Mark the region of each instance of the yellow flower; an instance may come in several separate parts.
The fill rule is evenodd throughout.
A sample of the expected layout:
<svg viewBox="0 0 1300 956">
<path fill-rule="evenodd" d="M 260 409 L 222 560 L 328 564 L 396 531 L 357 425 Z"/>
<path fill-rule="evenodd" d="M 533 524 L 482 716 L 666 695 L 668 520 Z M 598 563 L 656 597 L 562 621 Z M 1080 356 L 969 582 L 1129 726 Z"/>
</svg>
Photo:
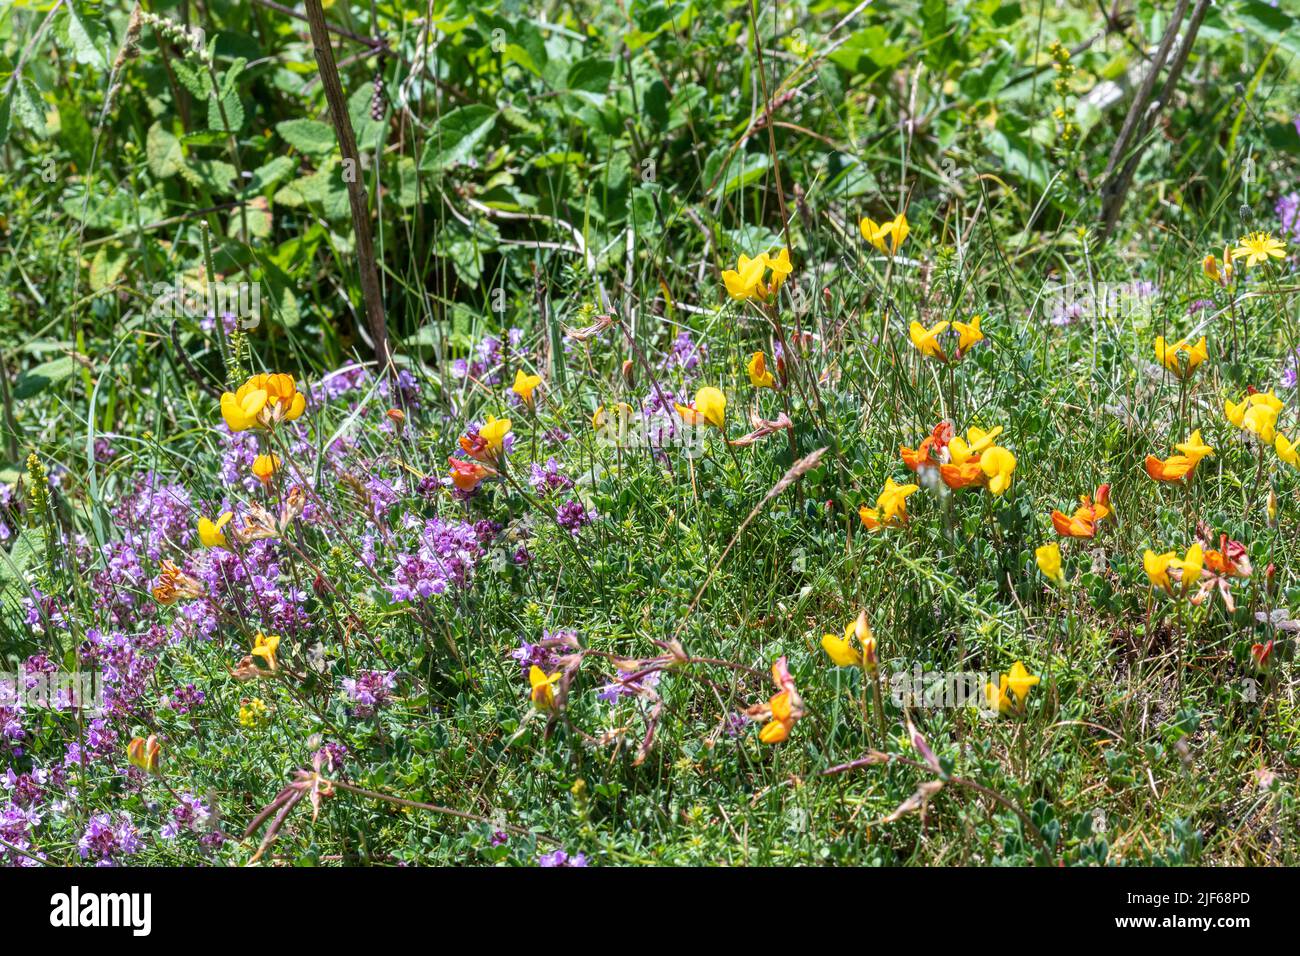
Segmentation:
<svg viewBox="0 0 1300 956">
<path fill-rule="evenodd" d="M 1231 282 L 1235 271 L 1231 261 L 1231 253 L 1225 248 L 1222 264 L 1213 254 L 1207 255 L 1203 260 L 1202 265 L 1203 271 L 1207 278 L 1225 287 Z"/>
<path fill-rule="evenodd" d="M 591 421 L 593 429 L 597 431 L 603 430 L 613 425 L 610 412 L 606 410 L 605 405 L 600 405 L 593 414 Z M 625 402 L 617 402 L 611 410 L 616 414 L 620 424 L 629 421 L 634 412 L 633 406 Z"/>
<path fill-rule="evenodd" d="M 891 220 L 879 224 L 867 216 L 859 222 L 861 235 L 879 251 L 892 256 L 897 253 L 910 231 L 905 214 L 900 212 Z"/>
<path fill-rule="evenodd" d="M 534 392 L 542 383 L 542 378 L 537 375 L 526 375 L 522 369 L 517 369 L 511 391 L 518 396 L 529 409 L 534 408 Z"/>
<path fill-rule="evenodd" d="M 1022 707 L 1031 688 L 1040 683 L 1040 677 L 1031 675 L 1020 661 L 1015 661 L 1007 677 L 1007 686 L 1015 697 L 1018 704 Z"/>
<path fill-rule="evenodd" d="M 1272 443 L 1274 439 L 1276 421 L 1285 404 L 1273 392 L 1263 393 L 1256 392 L 1248 394 L 1241 402 L 1235 404 L 1225 399 L 1225 414 L 1230 423 L 1257 436 L 1264 442 Z"/>
<path fill-rule="evenodd" d="M 161 747 L 155 735 L 151 735 L 146 739 L 137 736 L 131 740 L 127 748 L 128 763 L 150 773 L 158 774 L 161 751 Z"/>
<path fill-rule="evenodd" d="M 756 388 L 764 388 L 775 389 L 775 378 L 767 367 L 765 354 L 761 351 L 753 352 L 753 354 L 746 367 L 747 372 L 752 386 Z"/>
<path fill-rule="evenodd" d="M 1194 463 L 1198 463 L 1201 459 L 1214 455 L 1214 450 L 1203 442 L 1200 431 L 1196 429 L 1186 442 L 1175 444 L 1175 448 Z"/>
<path fill-rule="evenodd" d="M 1277 433 L 1274 444 L 1276 453 L 1281 460 L 1292 467 L 1300 468 L 1300 450 L 1296 444 L 1287 439 L 1285 435 Z"/>
<path fill-rule="evenodd" d="M 725 431 L 726 396 L 718 389 L 711 386 L 705 386 L 697 391 L 693 405 L 687 406 L 678 403 L 674 403 L 676 409 L 685 422 L 692 425 L 709 424 Z"/>
<path fill-rule="evenodd" d="M 1003 430 L 1003 426 L 998 426 L 986 432 L 977 427 L 969 428 L 965 439 L 959 436 L 953 438 L 948 446 L 952 464 L 960 466 L 976 456 L 980 455 L 990 447 Z"/>
<path fill-rule="evenodd" d="M 1269 257 L 1280 259 L 1285 258 L 1285 245 L 1266 232 L 1253 232 L 1238 240 L 1238 246 L 1232 250 L 1231 255 L 1234 260 L 1246 258 L 1246 267 L 1252 267 L 1262 262 L 1268 261 Z"/>
<path fill-rule="evenodd" d="M 928 329 L 917 321 L 912 321 L 909 327 L 909 336 L 914 347 L 926 357 L 933 358 L 942 361 L 947 361 L 947 357 L 939 341 L 939 337 L 948 330 L 950 323 L 945 320 L 937 323 Z"/>
<path fill-rule="evenodd" d="M 1167 344 L 1162 335 L 1155 340 L 1155 353 L 1158 361 L 1171 372 L 1184 381 L 1190 378 L 1198 365 L 1208 358 L 1207 340 L 1204 336 L 1193 346 L 1184 339 L 1172 345 Z"/>
<path fill-rule="evenodd" d="M 489 414 L 484 425 L 479 430 L 479 435 L 486 443 L 488 452 L 493 460 L 498 460 L 503 449 L 505 437 L 512 431 L 512 424 L 510 419 L 498 419 Z"/>
<path fill-rule="evenodd" d="M 985 696 L 989 710 L 999 713 L 1006 713 L 1012 711 L 1012 703 L 1008 691 L 1008 676 L 1004 673 L 1000 678 L 999 684 L 987 683 L 985 689 Z"/>
<path fill-rule="evenodd" d="M 251 652 L 252 656 L 261 658 L 266 662 L 268 670 L 277 671 L 277 653 L 281 640 L 280 635 L 268 635 L 258 632 L 255 637 L 255 643 Z"/>
<path fill-rule="evenodd" d="M 980 465 L 987 479 L 988 490 L 995 495 L 1001 495 L 1010 487 L 1012 475 L 1016 467 L 1016 458 L 1008 449 L 994 445 L 980 455 Z"/>
<path fill-rule="evenodd" d="M 1040 571 L 1055 584 L 1060 585 L 1064 583 L 1064 577 L 1060 549 L 1057 543 L 1053 542 L 1038 547 L 1035 552 L 1036 563 Z"/>
<path fill-rule="evenodd" d="M 982 316 L 977 314 L 973 316 L 969 323 L 954 321 L 951 326 L 959 335 L 958 352 L 963 355 L 976 343 L 983 340 L 984 336 L 980 328 Z"/>
<path fill-rule="evenodd" d="M 232 520 L 233 512 L 225 511 L 214 522 L 205 517 L 200 517 L 198 523 L 198 534 L 202 545 L 207 548 L 221 547 L 228 548 L 228 542 L 223 530 L 224 526 Z"/>
<path fill-rule="evenodd" d="M 906 506 L 906 498 L 920 489 L 917 484 L 897 485 L 892 478 L 887 478 L 885 486 L 877 502 L 886 522 L 896 519 L 905 521 L 907 517 Z"/>
<path fill-rule="evenodd" d="M 821 642 L 822 647 L 837 667 L 861 667 L 869 671 L 874 670 L 876 663 L 876 643 L 868 624 L 865 611 L 861 611 L 857 618 L 846 625 L 842 638 L 832 634 L 824 635 Z M 855 650 L 852 643 L 855 636 L 861 650 Z"/>
<path fill-rule="evenodd" d="M 1183 559 L 1175 559 L 1170 561 L 1168 566 L 1181 570 L 1181 581 L 1182 591 L 1185 595 L 1192 586 L 1198 584 L 1204 564 L 1204 557 L 1203 548 L 1199 543 L 1195 543 L 1187 551 Z"/>
<path fill-rule="evenodd" d="M 918 484 L 897 485 L 892 478 L 887 478 L 885 486 L 877 500 L 877 508 L 873 509 L 864 506 L 859 509 L 860 520 L 870 530 L 886 527 L 896 527 L 905 524 L 908 519 L 906 507 L 906 498 L 920 489 Z"/>
<path fill-rule="evenodd" d="M 723 271 L 722 278 L 729 295 L 735 300 L 755 299 L 767 301 L 774 297 L 785 280 L 793 270 L 788 249 L 784 248 L 775 258 L 765 252 L 752 259 L 744 255 L 739 255 L 736 269 Z M 764 281 L 770 271 L 770 279 Z"/>
<path fill-rule="evenodd" d="M 783 742 L 788 738 L 795 721 L 792 717 L 793 713 L 791 699 L 788 692 L 782 691 L 771 698 L 768 705 L 771 713 L 771 720 L 760 729 L 759 739 L 763 744 L 774 744 Z"/>
<path fill-rule="evenodd" d="M 258 697 L 249 702 L 241 704 L 239 715 L 241 725 L 248 727 L 255 726 L 265 715 L 268 709 L 266 704 Z"/>
<path fill-rule="evenodd" d="M 1168 552 L 1161 554 L 1157 554 L 1148 548 L 1144 553 L 1143 562 L 1144 570 L 1148 577 L 1152 586 L 1160 588 L 1167 593 L 1172 593 L 1172 585 L 1168 573 L 1169 568 L 1176 558 L 1174 552 Z"/>
<path fill-rule="evenodd" d="M 554 686 L 562 676 L 560 671 L 548 675 L 535 665 L 531 665 L 529 676 L 531 690 L 530 695 L 533 705 L 540 710 L 549 710 L 554 708 L 555 702 Z"/>
<path fill-rule="evenodd" d="M 250 377 L 236 392 L 224 392 L 220 402 L 223 418 L 231 431 L 241 431 L 256 428 L 270 428 L 282 421 L 293 421 L 301 415 L 305 407 L 305 396 L 297 390 L 292 374 L 261 374 Z"/>
<path fill-rule="evenodd" d="M 766 256 L 767 265 L 771 273 L 769 290 L 769 294 L 775 295 L 788 276 L 792 273 L 792 265 L 788 248 L 783 247 L 776 257 Z"/>
<path fill-rule="evenodd" d="M 259 479 L 264 485 L 269 485 L 274 474 L 280 469 L 281 461 L 278 455 L 273 453 L 259 455 L 255 458 L 251 468 L 253 475 Z"/>
</svg>

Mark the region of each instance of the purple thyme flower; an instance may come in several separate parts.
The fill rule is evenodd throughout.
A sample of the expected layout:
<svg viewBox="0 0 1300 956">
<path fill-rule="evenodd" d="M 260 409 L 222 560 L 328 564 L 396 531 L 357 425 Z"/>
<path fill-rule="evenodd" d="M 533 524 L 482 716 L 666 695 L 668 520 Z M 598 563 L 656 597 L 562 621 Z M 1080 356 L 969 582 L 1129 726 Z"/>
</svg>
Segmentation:
<svg viewBox="0 0 1300 956">
<path fill-rule="evenodd" d="M 546 868 L 573 867 L 587 867 L 587 861 L 584 854 L 580 852 L 571 857 L 563 850 L 557 850 L 540 855 L 538 859 L 538 866 Z"/>
<path fill-rule="evenodd" d="M 556 516 L 557 524 L 576 536 L 582 528 L 592 523 L 598 516 L 594 509 L 589 510 L 584 508 L 578 500 L 568 500 L 559 507 Z"/>
<path fill-rule="evenodd" d="M 370 718 L 386 703 L 396 686 L 397 672 L 365 671 L 357 678 L 345 678 L 342 682 L 345 693 L 353 701 L 352 714 L 359 718 Z"/>
</svg>

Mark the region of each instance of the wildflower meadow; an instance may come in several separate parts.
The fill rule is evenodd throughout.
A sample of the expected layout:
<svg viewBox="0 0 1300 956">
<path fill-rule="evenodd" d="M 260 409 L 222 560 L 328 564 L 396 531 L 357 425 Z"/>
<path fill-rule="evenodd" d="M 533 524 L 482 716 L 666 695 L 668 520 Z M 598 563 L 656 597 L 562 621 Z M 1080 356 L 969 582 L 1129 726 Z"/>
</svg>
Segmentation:
<svg viewBox="0 0 1300 956">
<path fill-rule="evenodd" d="M 77 867 L 1284 866 L 1300 864 L 1296 645 L 1300 626 L 1300 7 L 1292 0 L 848 0 L 763 4 L 748 0 L 378 0 L 10 0 L 0 13 L 0 865 L 38 869 Z"/>
</svg>

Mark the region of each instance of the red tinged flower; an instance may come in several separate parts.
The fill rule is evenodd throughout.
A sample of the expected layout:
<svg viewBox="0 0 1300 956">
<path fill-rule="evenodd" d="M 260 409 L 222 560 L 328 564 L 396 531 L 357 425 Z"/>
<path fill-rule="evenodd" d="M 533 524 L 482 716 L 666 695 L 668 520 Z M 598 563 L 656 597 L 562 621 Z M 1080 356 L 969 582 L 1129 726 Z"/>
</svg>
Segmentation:
<svg viewBox="0 0 1300 956">
<path fill-rule="evenodd" d="M 450 477 L 454 486 L 462 492 L 471 492 L 475 490 L 484 478 L 497 473 L 495 471 L 477 462 L 449 457 Z"/>
<path fill-rule="evenodd" d="M 1080 505 L 1071 516 L 1055 509 L 1051 515 L 1054 528 L 1062 537 L 1093 538 L 1096 534 L 1098 524 L 1113 515 L 1109 497 L 1110 488 L 1109 484 L 1103 484 L 1096 489 L 1095 499 L 1085 495 L 1080 497 Z"/>
<path fill-rule="evenodd" d="M 1270 640 L 1264 644 L 1256 643 L 1251 646 L 1251 655 L 1254 660 L 1257 667 L 1262 670 L 1267 669 L 1272 652 L 1275 644 L 1274 640 Z"/>
<path fill-rule="evenodd" d="M 939 467 L 944 463 L 946 449 L 954 434 L 952 423 L 944 421 L 936 425 L 929 436 L 922 441 L 917 449 L 912 449 L 906 446 L 900 446 L 900 456 L 909 469 L 917 473 L 921 467 Z"/>
<path fill-rule="evenodd" d="M 982 483 L 984 479 L 983 467 L 977 457 L 960 464 L 952 463 L 941 465 L 940 472 L 943 481 L 951 490 L 959 490 L 968 486 Z"/>
</svg>

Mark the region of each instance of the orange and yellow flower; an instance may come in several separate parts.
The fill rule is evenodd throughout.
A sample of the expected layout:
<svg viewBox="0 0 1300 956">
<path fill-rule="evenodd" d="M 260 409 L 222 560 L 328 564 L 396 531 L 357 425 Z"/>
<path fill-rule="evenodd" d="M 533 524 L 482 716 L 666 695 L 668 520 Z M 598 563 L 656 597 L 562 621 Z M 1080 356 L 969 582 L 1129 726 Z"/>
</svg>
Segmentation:
<svg viewBox="0 0 1300 956">
<path fill-rule="evenodd" d="M 251 656 L 261 658 L 266 664 L 268 670 L 273 672 L 278 669 L 277 660 L 277 654 L 281 639 L 279 635 L 267 635 L 259 631 L 255 636 L 254 646 L 251 652 Z"/>
<path fill-rule="evenodd" d="M 1103 484 L 1096 489 L 1095 500 L 1087 495 L 1080 496 L 1080 505 L 1071 516 L 1055 509 L 1051 514 L 1053 525 L 1058 534 L 1064 537 L 1085 538 L 1093 538 L 1100 523 L 1113 515 L 1109 496 L 1110 488 L 1109 484 Z"/>
<path fill-rule="evenodd" d="M 474 491 L 484 478 L 497 473 L 479 462 L 449 456 L 450 471 L 449 476 L 454 486 L 461 491 L 468 493 Z"/>
<path fill-rule="evenodd" d="M 1232 263 L 1232 254 L 1230 248 L 1224 247 L 1222 262 L 1213 254 L 1208 254 L 1202 261 L 1203 272 L 1207 278 L 1225 288 L 1231 283 L 1235 275 L 1235 269 Z"/>
<path fill-rule="evenodd" d="M 775 744 L 787 740 L 797 721 L 805 714 L 803 702 L 788 669 L 787 659 L 783 656 L 772 665 L 772 680 L 779 691 L 766 702 L 748 707 L 745 713 L 750 720 L 767 720 L 760 732 L 760 741 L 767 744 Z"/>
<path fill-rule="evenodd" d="M 820 645 L 837 667 L 859 667 L 870 672 L 874 671 L 877 665 L 876 656 L 876 641 L 871 632 L 864 609 L 858 617 L 847 624 L 842 637 L 832 634 L 824 634 Z M 855 638 L 859 647 L 855 648 L 853 643 Z"/>
<path fill-rule="evenodd" d="M 1038 547 L 1035 551 L 1036 564 L 1041 572 L 1056 585 L 1064 585 L 1064 573 L 1062 565 L 1062 559 L 1059 545 L 1055 542 L 1050 542 Z"/>
<path fill-rule="evenodd" d="M 883 491 L 877 500 L 877 508 L 860 507 L 859 512 L 860 519 L 865 527 L 872 530 L 888 527 L 899 527 L 907 523 L 908 517 L 906 506 L 906 498 L 920 489 L 918 484 L 897 485 L 892 478 L 887 478 Z"/>
<path fill-rule="evenodd" d="M 156 776 L 160 771 L 161 745 L 155 735 L 150 735 L 147 739 L 135 736 L 128 745 L 127 749 L 128 763 Z"/>
<path fill-rule="evenodd" d="M 478 461 L 494 465 L 499 462 L 503 452 L 505 439 L 512 429 L 511 419 L 498 419 L 489 414 L 485 422 L 478 430 L 469 432 L 459 439 L 460 448 L 472 458 Z"/>
<path fill-rule="evenodd" d="M 1181 453 L 1162 460 L 1153 455 L 1148 455 L 1145 461 L 1146 471 L 1153 480 L 1171 482 L 1187 479 L 1193 472 L 1201 460 L 1214 455 L 1214 450 L 1204 444 L 1199 429 L 1194 431 L 1186 442 L 1174 446 Z"/>
<path fill-rule="evenodd" d="M 1164 337 L 1160 336 L 1155 341 L 1155 354 L 1158 361 L 1173 374 L 1183 381 L 1190 379 L 1196 368 L 1208 358 L 1207 340 L 1204 336 L 1194 345 L 1184 339 L 1172 344 L 1167 343 Z"/>
<path fill-rule="evenodd" d="M 514 381 L 511 387 L 511 391 L 518 396 L 525 406 L 530 409 L 535 408 L 535 391 L 543 383 L 540 375 L 528 375 L 521 369 L 517 369 Z"/>
<path fill-rule="evenodd" d="M 264 486 L 269 485 L 274 475 L 281 468 L 281 460 L 276 453 L 256 455 L 251 468 L 252 473 Z"/>
<path fill-rule="evenodd" d="M 756 388 L 764 388 L 775 389 L 776 385 L 775 377 L 767 366 L 765 354 L 761 351 L 755 351 L 746 366 L 746 370 L 752 386 Z"/>
<path fill-rule="evenodd" d="M 966 437 L 956 436 L 948 444 L 947 449 L 950 461 L 940 466 L 940 477 L 949 488 L 956 490 L 973 485 L 985 486 L 993 495 L 1000 495 L 1009 489 L 1017 463 L 1015 456 L 1006 448 L 993 444 L 1003 430 L 999 426 L 986 432 L 976 427 L 969 428 Z"/>
<path fill-rule="evenodd" d="M 228 541 L 223 529 L 233 518 L 233 512 L 225 511 L 214 522 L 206 517 L 200 517 L 197 528 L 200 541 L 204 548 L 228 548 Z"/>
<path fill-rule="evenodd" d="M 989 709 L 1001 714 L 1016 712 L 1023 712 L 1030 690 L 1040 683 L 1041 677 L 1030 674 L 1021 661 L 1016 661 L 1008 673 L 1000 675 L 999 683 L 995 685 L 991 683 L 986 684 L 985 691 L 986 702 Z"/>
<path fill-rule="evenodd" d="M 530 690 L 530 698 L 533 704 L 538 710 L 547 711 L 554 709 L 556 701 L 554 687 L 561 677 L 562 672 L 558 671 L 548 675 L 539 667 L 532 665 L 529 672 Z"/>
<path fill-rule="evenodd" d="M 158 583 L 152 588 L 152 594 L 157 602 L 164 605 L 170 605 L 181 599 L 194 599 L 202 596 L 205 592 L 202 582 L 182 570 L 171 561 L 162 560 Z"/>
<path fill-rule="evenodd" d="M 923 468 L 938 469 L 947 459 L 947 448 L 954 435 L 953 427 L 950 422 L 944 421 L 935 426 L 930 435 L 923 439 L 918 448 L 914 449 L 900 445 L 900 456 L 909 469 L 919 474 Z"/>
<path fill-rule="evenodd" d="M 708 424 L 725 431 L 726 397 L 722 391 L 712 386 L 706 386 L 699 389 L 696 393 L 694 402 L 689 405 L 674 403 L 675 409 L 686 423 L 692 425 Z"/>
</svg>

